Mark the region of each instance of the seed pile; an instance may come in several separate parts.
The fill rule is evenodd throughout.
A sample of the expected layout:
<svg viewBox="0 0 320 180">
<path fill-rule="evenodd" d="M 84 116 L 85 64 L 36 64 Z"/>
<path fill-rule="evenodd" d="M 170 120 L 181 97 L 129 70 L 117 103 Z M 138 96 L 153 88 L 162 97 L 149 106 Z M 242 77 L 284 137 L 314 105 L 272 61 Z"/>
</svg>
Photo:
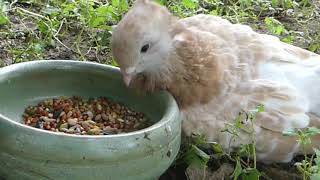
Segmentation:
<svg viewBox="0 0 320 180">
<path fill-rule="evenodd" d="M 30 106 L 25 109 L 25 113 L 23 114 L 24 124 L 37 128 L 58 132 L 81 135 L 103 135 L 116 134 L 130 132 L 145 128 L 145 127 L 149 126 L 149 122 L 143 113 L 135 111 L 123 105 L 110 100 L 104 97 L 101 97 L 96 99 L 92 98 L 85 100 L 80 97 L 74 96 L 70 98 L 62 97 L 55 99 L 48 99 L 39 103 L 35 106 Z"/>
</svg>

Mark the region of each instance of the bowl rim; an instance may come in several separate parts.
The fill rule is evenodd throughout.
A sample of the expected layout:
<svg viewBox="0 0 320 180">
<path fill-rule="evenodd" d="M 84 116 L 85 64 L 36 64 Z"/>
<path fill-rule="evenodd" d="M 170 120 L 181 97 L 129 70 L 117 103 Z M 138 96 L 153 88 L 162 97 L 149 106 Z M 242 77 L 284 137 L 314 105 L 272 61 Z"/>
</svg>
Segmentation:
<svg viewBox="0 0 320 180">
<path fill-rule="evenodd" d="M 167 99 L 167 106 L 164 113 L 163 117 L 159 121 L 152 125 L 146 128 L 139 130 L 127 133 L 120 134 L 102 135 L 79 135 L 56 132 L 35 128 L 13 120 L 4 115 L 0 111 L 0 119 L 4 120 L 11 124 L 16 126 L 30 131 L 34 131 L 38 133 L 44 133 L 57 136 L 71 137 L 73 138 L 90 139 L 111 138 L 131 136 L 148 133 L 148 132 L 153 131 L 163 126 L 173 120 L 174 120 L 173 116 L 176 116 L 177 113 L 180 119 L 179 109 L 177 104 L 174 98 L 170 93 L 166 91 L 162 91 Z M 113 71 L 113 73 L 120 73 L 120 68 L 105 64 L 101 64 L 96 62 L 85 61 L 73 60 L 48 60 L 45 59 L 41 60 L 36 60 L 24 62 L 13 64 L 0 68 L 0 74 L 9 74 L 16 71 L 23 69 L 27 66 L 32 66 L 36 64 L 38 65 L 42 65 L 42 63 L 47 64 L 52 64 L 59 63 L 67 65 L 78 66 L 76 67 L 83 66 L 94 66 L 99 68 Z"/>
</svg>

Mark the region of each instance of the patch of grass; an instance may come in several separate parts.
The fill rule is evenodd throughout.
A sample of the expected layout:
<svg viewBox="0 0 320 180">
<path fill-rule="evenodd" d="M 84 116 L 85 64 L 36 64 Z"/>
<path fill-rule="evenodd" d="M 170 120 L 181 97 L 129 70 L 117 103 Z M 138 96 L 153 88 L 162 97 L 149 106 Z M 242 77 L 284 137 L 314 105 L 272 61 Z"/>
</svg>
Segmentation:
<svg viewBox="0 0 320 180">
<path fill-rule="evenodd" d="M 112 58 L 110 52 L 109 44 L 111 33 L 111 26 L 117 24 L 132 4 L 132 0 L 79 0 L 69 1 L 55 0 L 46 2 L 35 0 L 23 0 L 21 1 L 1 1 L 0 6 L 0 40 L 2 41 L 0 47 L 6 51 L 6 56 L 1 58 L 14 63 L 42 58 L 47 59 L 76 59 L 94 61 L 101 63 L 112 64 Z M 156 0 L 161 4 L 166 6 L 176 15 L 180 17 L 186 17 L 201 13 L 221 16 L 235 23 L 239 23 L 248 24 L 257 31 L 278 36 L 282 41 L 296 45 L 315 52 L 320 52 L 319 31 L 320 26 L 319 13 L 319 9 L 313 1 L 309 0 L 217 0 Z M 19 38 L 12 38 L 12 34 L 20 34 Z M 41 42 L 41 51 L 39 48 L 39 42 Z"/>
<path fill-rule="evenodd" d="M 125 0 L 99 1 L 95 1 L 91 0 L 87 1 L 82 0 L 70 1 L 63 1 L 55 0 L 45 4 L 40 1 L 21 1 L 10 4 L 7 9 L 2 11 L 0 15 L 0 22 L 3 26 L 0 28 L 8 34 L 16 34 L 18 30 L 24 35 L 25 39 L 17 39 L 13 38 L 11 43 L 7 43 L 3 45 L 9 52 L 13 62 L 27 61 L 41 57 L 50 59 L 52 55 L 49 50 L 66 51 L 70 55 L 74 55 L 77 59 L 97 61 L 101 63 L 110 63 L 111 59 L 109 46 L 109 39 L 111 35 L 111 26 L 119 22 L 122 16 L 129 9 L 129 2 Z M 31 49 L 33 42 L 42 42 L 43 50 L 41 56 L 38 47 L 37 43 L 35 47 Z M 13 23 L 8 23 L 10 18 L 13 19 Z M 28 53 L 21 60 L 21 55 Z M 8 37 L 0 38 L 8 40 Z M 4 16 L 4 12 L 9 15 Z M 66 53 L 60 53 L 64 55 Z"/>
</svg>

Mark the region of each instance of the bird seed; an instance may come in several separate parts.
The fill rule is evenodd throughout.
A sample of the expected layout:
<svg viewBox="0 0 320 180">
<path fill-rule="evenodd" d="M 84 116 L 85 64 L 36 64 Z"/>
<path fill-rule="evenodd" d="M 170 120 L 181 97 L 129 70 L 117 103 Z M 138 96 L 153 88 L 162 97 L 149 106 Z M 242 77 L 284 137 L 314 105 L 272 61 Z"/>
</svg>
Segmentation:
<svg viewBox="0 0 320 180">
<path fill-rule="evenodd" d="M 30 106 L 25 109 L 25 113 L 23 115 L 24 124 L 37 128 L 57 132 L 80 135 L 106 135 L 124 133 L 135 131 L 145 128 L 151 125 L 150 122 L 143 113 L 135 111 L 119 103 L 110 100 L 105 97 L 93 98 L 86 100 L 80 97 L 74 96 L 72 98 L 64 97 L 49 99 L 41 102 L 34 106 Z"/>
</svg>

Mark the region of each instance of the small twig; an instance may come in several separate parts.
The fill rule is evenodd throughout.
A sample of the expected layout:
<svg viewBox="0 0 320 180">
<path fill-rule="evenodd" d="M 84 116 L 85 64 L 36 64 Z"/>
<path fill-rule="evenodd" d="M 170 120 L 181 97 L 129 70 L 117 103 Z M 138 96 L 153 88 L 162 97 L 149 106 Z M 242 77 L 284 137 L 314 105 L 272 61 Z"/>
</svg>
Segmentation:
<svg viewBox="0 0 320 180">
<path fill-rule="evenodd" d="M 61 43 L 60 39 L 56 36 L 59 35 L 60 32 L 64 23 L 65 19 L 62 19 L 62 20 L 59 27 L 57 31 L 53 36 L 53 38 L 63 46 L 69 50 L 75 53 L 78 53 L 66 45 L 62 42 Z"/>
<path fill-rule="evenodd" d="M 101 63 L 101 61 L 98 55 L 99 50 L 96 50 L 95 52 L 95 56 L 99 63 Z"/>
<path fill-rule="evenodd" d="M 39 14 L 26 10 L 22 8 L 18 7 L 17 9 L 25 13 L 39 18 L 44 19 L 50 23 L 50 25 L 49 25 L 45 22 L 43 21 L 44 24 L 49 28 L 53 27 L 52 26 L 52 21 L 48 18 Z"/>
<path fill-rule="evenodd" d="M 55 36 L 52 37 L 63 46 L 69 50 L 71 50 L 72 52 L 76 52 L 75 51 L 67 46 L 63 43 Z"/>
<path fill-rule="evenodd" d="M 79 42 L 84 30 L 83 28 L 82 28 L 78 36 L 77 35 L 77 39 L 75 43 L 76 48 L 78 52 L 77 53 L 81 56 L 82 60 L 85 60 L 85 58 L 82 53 L 79 46 L 80 42 Z"/>
<path fill-rule="evenodd" d="M 90 53 L 92 48 L 95 48 L 93 47 L 89 47 L 89 48 L 85 55 L 89 54 Z"/>
<path fill-rule="evenodd" d="M 64 18 L 63 18 L 57 31 L 53 36 L 57 36 L 60 32 L 65 20 Z"/>
<path fill-rule="evenodd" d="M 34 31 L 30 28 L 27 27 L 24 22 L 23 19 L 19 18 L 18 19 L 19 21 L 22 26 L 24 26 L 25 29 L 31 34 L 36 36 L 36 38 L 39 38 L 35 32 L 34 34 Z"/>
<path fill-rule="evenodd" d="M 42 15 L 29 11 L 19 7 L 16 8 L 28 14 L 39 17 L 40 18 L 45 19 L 51 22 L 52 21 L 48 18 Z"/>
<path fill-rule="evenodd" d="M 190 178 L 188 174 L 189 173 L 184 172 L 184 173 L 187 178 L 187 180 L 190 180 Z"/>
<path fill-rule="evenodd" d="M 15 0 L 11 2 L 9 6 L 11 8 L 14 4 L 18 2 L 18 0 Z"/>
<path fill-rule="evenodd" d="M 13 5 L 18 2 L 18 0 L 14 0 L 11 4 L 10 2 L 9 9 L 11 10 Z"/>
<path fill-rule="evenodd" d="M 60 24 L 59 28 L 56 33 L 52 36 L 56 41 L 67 49 L 77 54 L 78 54 L 83 57 L 81 53 L 77 52 L 71 48 L 66 45 L 62 42 L 60 40 L 57 36 L 60 32 L 64 23 L 65 19 L 63 19 Z M 48 18 L 39 14 L 26 10 L 22 8 L 19 7 L 17 8 L 25 13 L 41 18 L 47 20 L 52 26 L 52 21 Z M 50 26 L 46 23 L 44 22 L 47 27 L 48 25 L 49 29 L 51 26 Z"/>
<path fill-rule="evenodd" d="M 13 54 L 12 52 L 13 58 L 13 62 L 16 63 L 16 60 L 22 56 L 23 54 L 31 49 L 31 45 L 30 44 L 27 48 L 22 51 L 21 51 L 15 56 L 14 52 Z M 14 49 L 10 46 L 12 45 L 9 45 L 10 50 Z"/>
</svg>

